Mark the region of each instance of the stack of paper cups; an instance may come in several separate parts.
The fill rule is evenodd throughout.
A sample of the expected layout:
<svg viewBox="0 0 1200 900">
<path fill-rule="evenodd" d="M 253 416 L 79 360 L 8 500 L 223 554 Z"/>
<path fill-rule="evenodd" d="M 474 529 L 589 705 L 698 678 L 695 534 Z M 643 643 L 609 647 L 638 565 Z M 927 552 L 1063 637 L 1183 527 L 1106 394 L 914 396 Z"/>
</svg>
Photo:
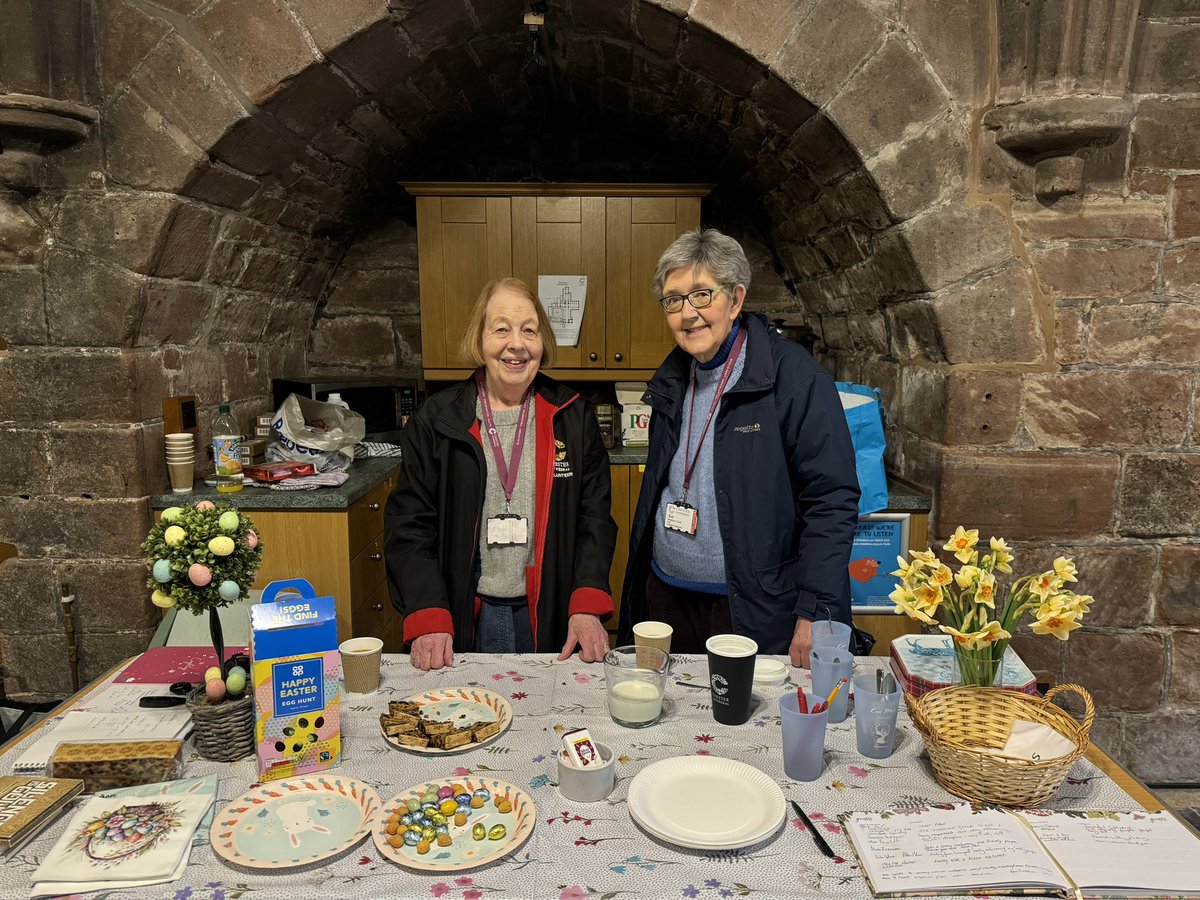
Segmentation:
<svg viewBox="0 0 1200 900">
<path fill-rule="evenodd" d="M 173 493 L 185 493 L 192 492 L 195 461 L 195 435 L 188 432 L 165 434 L 167 466 Z"/>
</svg>

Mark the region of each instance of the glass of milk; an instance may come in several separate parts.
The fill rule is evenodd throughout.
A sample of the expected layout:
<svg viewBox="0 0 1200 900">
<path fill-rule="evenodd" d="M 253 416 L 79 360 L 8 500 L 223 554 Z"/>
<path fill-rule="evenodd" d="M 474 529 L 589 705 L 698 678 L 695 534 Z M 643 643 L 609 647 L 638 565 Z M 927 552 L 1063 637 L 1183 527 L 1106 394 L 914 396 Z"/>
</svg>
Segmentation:
<svg viewBox="0 0 1200 900">
<path fill-rule="evenodd" d="M 625 727 L 640 728 L 655 724 L 661 717 L 665 683 L 670 665 L 670 655 L 657 648 L 630 646 L 617 647 L 607 653 L 604 662 L 608 701 L 611 716 L 616 723 Z"/>
</svg>

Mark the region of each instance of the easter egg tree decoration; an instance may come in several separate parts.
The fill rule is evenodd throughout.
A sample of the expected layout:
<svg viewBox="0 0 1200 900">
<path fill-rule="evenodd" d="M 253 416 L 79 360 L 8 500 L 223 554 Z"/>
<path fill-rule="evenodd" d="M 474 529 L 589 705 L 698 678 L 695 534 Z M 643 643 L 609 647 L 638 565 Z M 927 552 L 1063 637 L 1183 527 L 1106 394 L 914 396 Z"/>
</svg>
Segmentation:
<svg viewBox="0 0 1200 900">
<path fill-rule="evenodd" d="M 226 664 L 222 631 L 218 611 L 244 595 L 253 581 L 261 564 L 263 548 L 250 518 L 227 504 L 203 500 L 193 506 L 171 507 L 164 510 L 142 545 L 148 570 L 147 586 L 152 590 L 152 602 L 164 609 L 175 605 L 193 614 L 208 612 L 211 635 L 218 665 L 224 670 Z"/>
</svg>

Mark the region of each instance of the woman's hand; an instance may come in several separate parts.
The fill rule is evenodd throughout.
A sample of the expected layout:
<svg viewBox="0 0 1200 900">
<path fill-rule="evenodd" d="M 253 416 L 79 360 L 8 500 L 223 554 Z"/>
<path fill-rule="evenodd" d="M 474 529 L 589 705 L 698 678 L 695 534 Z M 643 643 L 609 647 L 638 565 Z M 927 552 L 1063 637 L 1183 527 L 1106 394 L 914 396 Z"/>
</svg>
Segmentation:
<svg viewBox="0 0 1200 900">
<path fill-rule="evenodd" d="M 794 635 L 789 647 L 789 655 L 792 666 L 806 669 L 810 668 L 810 661 L 809 656 L 812 645 L 811 630 L 811 621 L 803 619 L 797 619 Z"/>
<path fill-rule="evenodd" d="M 567 639 L 558 660 L 563 661 L 569 658 L 578 644 L 581 660 L 589 663 L 602 661 L 609 649 L 608 634 L 597 616 L 589 614 L 576 614 L 569 617 Z"/>
<path fill-rule="evenodd" d="M 453 667 L 453 635 L 446 633 L 438 633 L 434 632 L 422 635 L 413 640 L 410 647 L 410 660 L 414 668 L 421 670 L 439 669 L 443 667 Z"/>
</svg>

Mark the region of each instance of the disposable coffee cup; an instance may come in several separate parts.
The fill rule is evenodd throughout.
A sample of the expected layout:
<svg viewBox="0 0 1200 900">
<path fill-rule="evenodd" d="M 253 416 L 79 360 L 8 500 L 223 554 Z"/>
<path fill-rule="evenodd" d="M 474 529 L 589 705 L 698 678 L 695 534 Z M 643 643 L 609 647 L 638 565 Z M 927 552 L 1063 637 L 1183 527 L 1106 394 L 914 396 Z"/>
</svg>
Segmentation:
<svg viewBox="0 0 1200 900">
<path fill-rule="evenodd" d="M 190 460 L 182 462 L 168 460 L 167 465 L 171 486 L 173 493 L 187 493 L 192 491 L 194 476 L 194 461 Z"/>
<path fill-rule="evenodd" d="M 638 665 L 642 667 L 653 667 L 655 655 L 642 653 L 643 648 L 653 648 L 669 655 L 670 651 L 673 628 L 667 623 L 656 621 L 642 621 L 633 626 L 634 642 L 639 651 L 638 658 Z"/>
<path fill-rule="evenodd" d="M 714 719 L 721 724 L 740 725 L 748 721 L 751 711 L 751 695 L 756 655 L 759 647 L 754 640 L 740 635 L 724 634 L 714 636 L 705 641 L 708 658 L 712 708 Z"/>
<path fill-rule="evenodd" d="M 345 640 L 339 646 L 343 678 L 347 693 L 368 693 L 376 690 L 380 682 L 380 670 L 383 641 L 373 637 L 361 637 Z"/>
</svg>

